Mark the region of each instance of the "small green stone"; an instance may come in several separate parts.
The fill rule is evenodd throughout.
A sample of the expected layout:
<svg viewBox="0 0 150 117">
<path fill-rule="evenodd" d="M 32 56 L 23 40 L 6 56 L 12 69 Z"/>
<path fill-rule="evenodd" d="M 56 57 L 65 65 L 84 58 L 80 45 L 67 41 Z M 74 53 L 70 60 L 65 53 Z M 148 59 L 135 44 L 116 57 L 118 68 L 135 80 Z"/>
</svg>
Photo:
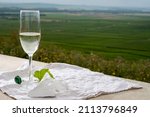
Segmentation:
<svg viewBox="0 0 150 117">
<path fill-rule="evenodd" d="M 14 79 L 17 84 L 21 84 L 22 82 L 22 80 L 20 76 L 16 76 L 15 79 Z"/>
</svg>

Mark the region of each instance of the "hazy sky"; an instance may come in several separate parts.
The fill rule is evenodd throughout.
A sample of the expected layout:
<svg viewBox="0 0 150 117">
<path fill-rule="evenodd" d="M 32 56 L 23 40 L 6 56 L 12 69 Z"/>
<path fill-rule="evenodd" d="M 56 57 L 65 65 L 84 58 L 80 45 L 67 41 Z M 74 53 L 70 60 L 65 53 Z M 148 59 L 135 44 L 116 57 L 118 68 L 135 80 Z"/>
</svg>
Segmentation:
<svg viewBox="0 0 150 117">
<path fill-rule="evenodd" d="M 150 7 L 150 0 L 0 0 L 0 2 L 7 2 L 11 3 L 18 2 L 18 3 L 25 2 L 33 2 L 38 3 L 36 2 L 50 3 L 65 4 L 70 4 L 85 5 L 90 5 L 105 6 L 125 6 L 134 7 L 132 6 L 139 7 Z"/>
</svg>

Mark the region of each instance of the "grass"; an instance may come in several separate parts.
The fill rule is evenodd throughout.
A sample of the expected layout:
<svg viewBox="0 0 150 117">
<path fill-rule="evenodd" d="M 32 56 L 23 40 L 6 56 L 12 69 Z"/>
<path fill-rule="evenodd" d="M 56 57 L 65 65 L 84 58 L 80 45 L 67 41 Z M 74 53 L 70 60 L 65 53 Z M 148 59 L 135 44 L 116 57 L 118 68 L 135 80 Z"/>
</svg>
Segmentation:
<svg viewBox="0 0 150 117">
<path fill-rule="evenodd" d="M 48 21 L 46 22 L 42 22 L 43 30 L 43 34 L 42 38 L 44 42 L 45 41 L 55 44 L 60 45 L 69 49 L 76 49 L 84 51 L 89 51 L 99 53 L 111 58 L 113 57 L 113 58 L 117 56 L 122 56 L 128 59 L 139 59 L 139 58 L 143 59 L 150 58 L 150 30 L 149 25 L 150 27 L 150 21 L 149 23 L 150 18 L 149 16 L 141 18 L 141 16 L 137 17 L 138 16 L 135 16 L 131 18 L 127 16 L 128 20 L 126 17 L 124 21 L 120 15 L 118 19 L 108 18 L 105 15 L 103 18 L 96 15 L 90 17 L 85 14 L 76 15 L 68 14 L 63 14 L 59 15 L 55 14 L 50 14 L 47 16 L 42 18 Z M 124 17 L 126 16 L 121 16 Z"/>
<path fill-rule="evenodd" d="M 128 14 L 124 15 L 120 14 L 102 13 L 89 13 L 48 13 L 44 16 L 41 17 L 42 35 L 40 46 L 38 50 L 34 55 L 34 59 L 45 62 L 63 62 L 77 65 L 88 68 L 95 71 L 104 72 L 104 73 L 121 77 L 133 79 L 148 82 L 150 82 L 150 21 L 150 16 L 132 15 Z M 0 53 L 20 57 L 27 58 L 27 56 L 23 51 L 20 45 L 19 40 L 18 34 L 19 24 L 19 20 L 6 19 L 0 18 Z"/>
<path fill-rule="evenodd" d="M 149 19 L 150 21 L 150 16 L 133 16 L 113 14 L 105 14 L 101 13 L 97 14 L 91 13 L 90 15 L 86 13 L 80 13 L 76 14 L 70 13 L 49 13 L 45 16 L 42 16 L 41 21 L 42 19 L 42 37 L 41 41 L 52 44 L 58 45 L 63 47 L 67 49 L 72 49 L 76 50 L 83 51 L 86 53 L 91 53 L 101 54 L 106 57 L 109 58 L 114 58 L 118 56 L 121 56 L 126 59 L 132 59 L 130 60 L 141 59 L 149 59 L 150 57 L 150 27 L 149 29 L 150 24 Z M 12 34 L 18 32 L 19 28 L 19 21 L 17 20 L 4 19 L 0 19 L 0 33 L 1 38 L 7 38 L 9 39 Z"/>
</svg>

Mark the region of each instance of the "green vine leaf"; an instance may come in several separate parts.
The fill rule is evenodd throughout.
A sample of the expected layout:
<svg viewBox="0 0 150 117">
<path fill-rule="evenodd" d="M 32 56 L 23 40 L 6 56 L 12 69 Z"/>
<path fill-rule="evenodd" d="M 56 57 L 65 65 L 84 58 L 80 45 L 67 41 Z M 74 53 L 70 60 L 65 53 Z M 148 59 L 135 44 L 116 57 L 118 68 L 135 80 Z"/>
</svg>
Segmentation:
<svg viewBox="0 0 150 117">
<path fill-rule="evenodd" d="M 34 77 L 36 77 L 40 82 L 44 77 L 47 72 L 48 73 L 50 77 L 50 78 L 55 79 L 51 72 L 50 73 L 49 69 L 43 68 L 45 69 L 38 70 L 34 72 Z"/>
</svg>

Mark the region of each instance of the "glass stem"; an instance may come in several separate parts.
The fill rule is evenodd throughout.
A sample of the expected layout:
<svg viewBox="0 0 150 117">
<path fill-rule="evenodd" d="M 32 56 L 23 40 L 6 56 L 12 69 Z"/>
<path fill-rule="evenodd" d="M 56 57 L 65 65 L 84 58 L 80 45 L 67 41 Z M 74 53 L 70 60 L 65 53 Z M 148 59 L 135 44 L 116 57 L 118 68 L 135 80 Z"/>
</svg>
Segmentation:
<svg viewBox="0 0 150 117">
<path fill-rule="evenodd" d="M 29 55 L 29 80 L 33 80 L 31 79 L 32 75 L 32 55 Z"/>
</svg>

